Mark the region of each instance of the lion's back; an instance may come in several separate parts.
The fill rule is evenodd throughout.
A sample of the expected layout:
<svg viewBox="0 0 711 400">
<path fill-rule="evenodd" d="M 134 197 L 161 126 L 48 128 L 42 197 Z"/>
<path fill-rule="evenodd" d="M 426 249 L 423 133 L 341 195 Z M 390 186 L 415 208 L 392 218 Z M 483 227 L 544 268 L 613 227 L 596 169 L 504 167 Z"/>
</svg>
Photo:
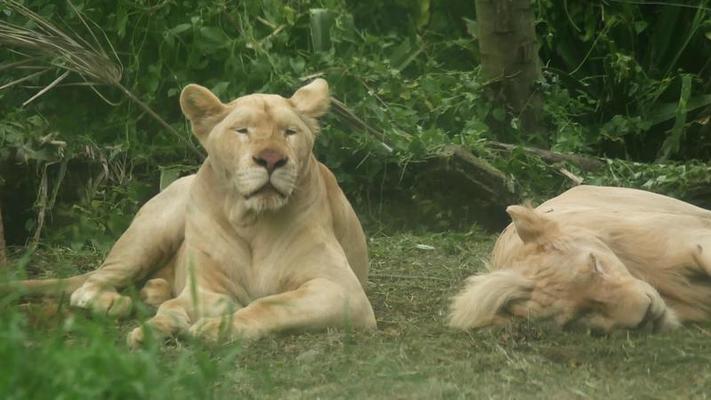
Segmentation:
<svg viewBox="0 0 711 400">
<path fill-rule="evenodd" d="M 711 229 L 711 212 L 682 201 L 666 196 L 642 190 L 626 188 L 582 185 L 573 188 L 541 204 L 536 209 L 559 223 L 568 226 L 576 226 L 594 232 L 601 238 L 613 238 L 617 241 L 622 239 L 636 243 L 617 243 L 620 246 L 644 248 L 649 247 L 645 241 L 653 238 L 658 241 L 671 236 L 682 237 L 688 231 L 699 229 Z M 491 255 L 491 269 L 503 268 L 514 259 L 523 248 L 523 243 L 516 233 L 513 224 L 509 224 L 498 238 Z M 615 243 L 610 243 L 614 248 Z"/>
<path fill-rule="evenodd" d="M 680 200 L 667 196 L 647 191 L 631 188 L 581 185 L 570 189 L 556 197 L 549 200 L 540 205 L 538 209 L 545 211 L 550 208 L 561 210 L 580 208 L 587 208 L 599 210 L 623 212 L 627 211 L 668 213 L 683 214 L 711 218 L 711 212 Z"/>
</svg>

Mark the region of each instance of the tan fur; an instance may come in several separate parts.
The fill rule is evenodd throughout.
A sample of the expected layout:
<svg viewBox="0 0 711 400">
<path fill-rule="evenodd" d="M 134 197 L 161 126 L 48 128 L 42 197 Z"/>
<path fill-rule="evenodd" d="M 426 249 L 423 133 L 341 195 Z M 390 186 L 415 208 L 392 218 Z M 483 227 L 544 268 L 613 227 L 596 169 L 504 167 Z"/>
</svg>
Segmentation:
<svg viewBox="0 0 711 400">
<path fill-rule="evenodd" d="M 505 323 L 512 316 L 527 318 L 552 318 L 561 325 L 579 324 L 604 331 L 651 326 L 657 330 L 677 327 L 679 322 L 708 320 L 711 316 L 711 212 L 669 197 L 633 189 L 587 186 L 578 186 L 533 209 L 521 206 L 512 206 L 507 209 L 513 221 L 501 234 L 492 252 L 490 272 L 475 276 L 451 304 L 450 325 L 462 329 Z"/>
<path fill-rule="evenodd" d="M 252 94 L 223 105 L 209 90 L 197 85 L 188 85 L 181 94 L 181 108 L 191 123 L 195 134 L 208 152 L 208 157 L 196 175 L 179 179 L 143 206 L 129 228 L 117 242 L 102 265 L 71 296 L 71 305 L 111 314 L 127 313 L 131 300 L 117 291 L 138 281 L 152 278 L 140 294 L 149 304 L 159 305 L 156 315 L 146 323 L 159 336 L 187 333 L 210 340 L 224 334 L 228 338 L 252 338 L 283 330 L 351 326 L 358 328 L 375 328 L 374 314 L 364 291 L 368 269 L 365 237 L 357 217 L 331 172 L 313 156 L 312 149 L 318 129 L 316 118 L 327 112 L 330 98 L 326 81 L 319 79 L 297 91 L 290 100 L 276 95 Z M 128 344 L 134 347 L 144 342 L 145 329 L 137 328 L 128 335 Z"/>
</svg>

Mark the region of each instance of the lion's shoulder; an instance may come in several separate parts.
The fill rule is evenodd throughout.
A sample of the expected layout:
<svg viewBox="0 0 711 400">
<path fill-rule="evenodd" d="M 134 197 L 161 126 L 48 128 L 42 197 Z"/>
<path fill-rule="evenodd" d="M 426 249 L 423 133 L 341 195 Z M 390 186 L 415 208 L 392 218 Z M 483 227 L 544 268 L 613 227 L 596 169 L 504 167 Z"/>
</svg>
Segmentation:
<svg viewBox="0 0 711 400">
<path fill-rule="evenodd" d="M 341 194 L 343 193 L 338 184 L 337 179 L 335 175 L 327 166 L 320 162 L 318 162 L 319 172 L 323 180 L 326 190 L 328 196 L 330 197 L 336 194 Z"/>
</svg>

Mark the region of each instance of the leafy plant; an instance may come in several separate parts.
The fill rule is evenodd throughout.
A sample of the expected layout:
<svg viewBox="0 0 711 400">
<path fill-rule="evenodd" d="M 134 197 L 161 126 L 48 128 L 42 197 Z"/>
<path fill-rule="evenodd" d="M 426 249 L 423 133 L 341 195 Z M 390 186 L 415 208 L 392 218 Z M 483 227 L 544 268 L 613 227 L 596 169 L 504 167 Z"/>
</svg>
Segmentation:
<svg viewBox="0 0 711 400">
<path fill-rule="evenodd" d="M 438 154 L 445 144 L 461 144 L 520 182 L 521 198 L 558 191 L 568 183 L 557 169 L 524 152 L 511 154 L 491 151 L 488 144 L 492 139 L 596 156 L 640 161 L 702 159 L 711 156 L 711 137 L 708 125 L 711 96 L 708 91 L 709 54 L 707 0 L 695 7 L 611 2 L 535 2 L 545 73 L 538 89 L 543 92 L 545 130 L 535 135 L 523 130 L 515 116 L 487 100 L 477 65 L 479 55 L 474 8 L 469 0 L 392 2 L 330 0 L 241 2 L 235 5 L 216 1 L 177 2 L 117 1 L 110 7 L 85 0 L 58 3 L 45 0 L 25 0 L 21 5 L 73 37 L 94 32 L 97 39 L 86 39 L 86 44 L 99 44 L 121 70 L 120 84 L 152 109 L 183 138 L 179 140 L 116 85 L 93 86 L 108 102 L 89 89 L 81 74 L 69 74 L 19 113 L 20 104 L 63 76 L 67 59 L 60 57 L 50 60 L 61 68 L 34 75 L 36 62 L 17 66 L 28 58 L 5 46 L 0 51 L 0 87 L 30 77 L 0 92 L 0 107 L 5 123 L 17 124 L 30 117 L 44 120 L 52 139 L 65 142 L 66 188 L 57 192 L 56 232 L 49 235 L 54 240 L 96 246 L 91 239 L 114 236 L 145 197 L 178 176 L 191 172 L 199 161 L 184 140 L 191 136 L 177 105 L 180 88 L 191 81 L 206 85 L 225 101 L 253 91 L 289 95 L 306 80 L 319 75 L 328 79 L 334 95 L 353 115 L 333 114 L 323 119 L 324 131 L 317 143 L 317 156 L 332 168 L 355 203 L 383 202 L 384 184 L 415 197 L 412 172 Z M 52 147 L 29 139 L 31 127 L 23 124 L 10 145 L 2 148 L 2 176 L 8 187 L 18 187 L 33 204 L 42 175 L 37 164 L 22 164 L 30 174 L 14 174 L 18 149 Z M 0 9 L 9 24 L 29 31 L 38 23 L 3 3 Z M 22 215 L 23 221 L 5 222 L 24 227 L 30 205 L 12 203 L 9 214 Z M 84 238 L 64 225 L 73 216 L 82 217 L 78 231 L 91 232 Z M 26 232 L 8 232 L 14 244 L 22 243 L 33 228 Z M 58 176 L 60 163 L 49 166 L 49 176 Z M 31 182 L 19 182 L 27 176 L 37 176 Z"/>
<path fill-rule="evenodd" d="M 709 65 L 706 58 L 697 55 L 710 53 L 711 46 L 706 33 L 711 26 L 708 1 L 700 1 L 693 5 L 670 3 L 645 3 L 618 1 L 606 2 L 565 2 L 562 8 L 558 2 L 539 0 L 537 4 L 541 21 L 538 28 L 542 43 L 542 56 L 549 66 L 549 71 L 559 77 L 559 81 L 574 97 L 587 99 L 582 103 L 573 103 L 565 111 L 554 114 L 556 125 L 568 128 L 570 118 L 585 127 L 575 148 L 614 157 L 630 158 L 642 161 L 673 158 L 708 157 L 708 146 L 695 147 L 703 128 L 691 121 L 706 118 L 711 101 L 705 94 L 709 87 L 706 79 Z M 568 134 L 559 134 L 556 143 L 567 142 Z"/>
</svg>

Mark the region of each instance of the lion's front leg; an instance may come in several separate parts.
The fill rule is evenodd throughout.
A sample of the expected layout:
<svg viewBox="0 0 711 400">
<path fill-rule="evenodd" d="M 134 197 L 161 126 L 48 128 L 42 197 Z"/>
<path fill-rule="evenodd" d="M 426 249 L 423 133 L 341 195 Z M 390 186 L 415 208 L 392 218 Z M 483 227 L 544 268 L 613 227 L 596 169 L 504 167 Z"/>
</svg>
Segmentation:
<svg viewBox="0 0 711 400">
<path fill-rule="evenodd" d="M 183 241 L 185 221 L 185 204 L 188 194 L 188 190 L 193 178 L 188 176 L 177 181 L 150 200 L 141 208 L 129 227 L 115 243 L 104 262 L 87 280 L 82 286 L 72 293 L 69 301 L 72 306 L 90 309 L 96 312 L 119 316 L 129 313 L 131 309 L 131 298 L 121 295 L 116 291 L 147 277 L 173 256 Z"/>
<path fill-rule="evenodd" d="M 360 286 L 348 289 L 328 279 L 318 278 L 307 282 L 295 290 L 259 299 L 230 315 L 219 317 L 203 318 L 190 328 L 191 334 L 209 341 L 217 340 L 224 334 L 227 339 L 253 339 L 272 333 L 283 331 L 305 329 L 321 329 L 329 327 L 344 327 L 349 326 L 360 329 L 374 329 L 376 324 L 372 308 Z"/>
</svg>

